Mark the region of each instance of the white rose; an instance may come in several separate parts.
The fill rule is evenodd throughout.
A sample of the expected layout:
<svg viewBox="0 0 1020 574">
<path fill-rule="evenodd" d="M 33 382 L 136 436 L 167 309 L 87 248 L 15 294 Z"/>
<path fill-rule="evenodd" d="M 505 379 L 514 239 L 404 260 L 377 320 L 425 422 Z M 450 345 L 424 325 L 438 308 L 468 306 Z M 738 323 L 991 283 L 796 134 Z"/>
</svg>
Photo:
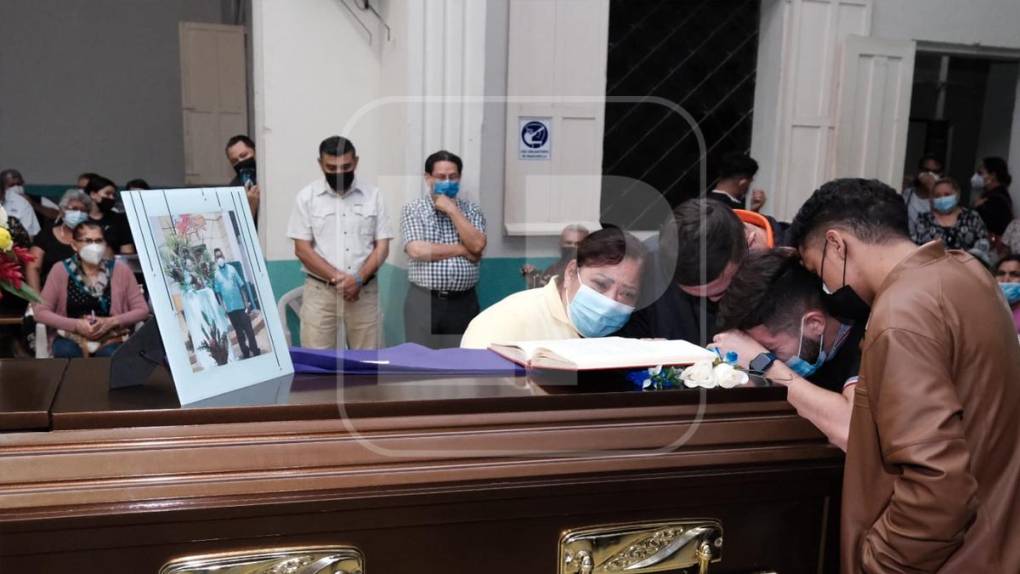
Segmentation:
<svg viewBox="0 0 1020 574">
<path fill-rule="evenodd" d="M 749 379 L 747 374 L 734 368 L 731 364 L 722 363 L 714 367 L 713 372 L 716 382 L 720 387 L 728 389 L 733 388 L 747 383 Z"/>
<path fill-rule="evenodd" d="M 686 387 L 691 388 L 700 387 L 708 389 L 716 386 L 716 383 L 713 371 L 712 361 L 702 361 L 685 368 L 680 377 Z"/>
</svg>

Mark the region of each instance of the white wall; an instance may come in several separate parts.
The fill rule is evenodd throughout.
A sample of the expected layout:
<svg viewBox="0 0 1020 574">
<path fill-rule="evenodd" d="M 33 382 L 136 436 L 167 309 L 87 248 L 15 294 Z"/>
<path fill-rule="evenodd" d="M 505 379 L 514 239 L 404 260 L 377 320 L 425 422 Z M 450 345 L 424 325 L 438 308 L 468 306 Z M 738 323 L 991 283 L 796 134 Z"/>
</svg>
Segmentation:
<svg viewBox="0 0 1020 574">
<path fill-rule="evenodd" d="M 782 97 L 784 85 L 791 82 L 798 69 L 792 64 L 798 56 L 810 57 L 824 53 L 824 46 L 810 42 L 801 47 L 788 39 L 805 25 L 791 6 L 806 5 L 795 0 L 762 0 L 754 126 L 752 138 L 752 153 L 763 165 L 756 183 L 772 192 L 766 210 L 783 218 L 792 217 L 813 184 L 800 175 L 782 176 L 783 155 L 790 153 L 792 143 L 783 141 L 776 123 L 789 122 L 791 118 L 784 118 L 784 107 L 813 93 L 808 86 L 796 87 L 789 97 Z M 1020 0 L 839 0 L 845 3 L 868 4 L 870 9 L 870 36 L 885 39 L 918 41 L 920 49 L 944 51 L 985 49 L 1000 56 L 1020 55 Z M 822 146 L 813 158 L 810 150 L 793 151 L 793 165 L 801 172 L 807 173 L 825 166 L 830 160 Z M 1020 143 L 1020 105 L 1012 117 L 1012 140 Z M 1010 165 L 1020 165 L 1020 144 L 1010 147 Z M 839 48 L 825 64 L 825 69 L 838 70 Z M 833 89 L 834 85 L 827 81 L 816 83 L 818 93 Z M 816 18 L 816 22 L 807 24 L 810 29 L 823 29 L 828 21 Z M 825 1 L 807 2 L 812 12 L 819 12 Z M 784 58 L 783 50 L 812 50 Z"/>
<path fill-rule="evenodd" d="M 182 185 L 184 176 L 178 23 L 184 21 L 220 23 L 221 3 L 215 0 L 3 0 L 0 4 L 0 21 L 3 27 L 0 56 L 0 165 L 20 169 L 30 184 L 71 184 L 82 171 L 97 171 L 122 184 L 129 178 L 142 177 L 154 184 Z"/>
<path fill-rule="evenodd" d="M 256 129 L 260 168 L 260 186 L 265 190 L 261 234 L 265 238 L 265 253 L 268 259 L 293 259 L 293 243 L 286 239 L 286 226 L 297 191 L 311 181 L 322 176 L 316 161 L 320 142 L 330 135 L 342 135 L 352 140 L 360 158 L 358 177 L 381 187 L 395 228 L 402 198 L 391 182 L 379 182 L 380 174 L 401 173 L 393 164 L 400 154 L 402 137 L 398 106 L 389 106 L 366 115 L 345 130 L 360 109 L 383 96 L 385 90 L 403 93 L 401 59 L 394 56 L 401 43 L 401 35 L 396 35 L 391 45 L 379 47 L 380 37 L 370 43 L 356 22 L 337 0 L 255 0 L 253 5 L 254 27 L 254 78 L 256 109 Z M 403 1 L 392 4 L 399 8 Z"/>
<path fill-rule="evenodd" d="M 779 109 L 780 104 L 779 99 L 782 59 L 784 13 L 783 6 L 786 0 L 762 0 L 760 10 L 759 41 L 758 58 L 755 82 L 755 96 L 750 155 L 760 164 L 754 187 L 768 190 L 772 198 L 766 203 L 765 212 L 775 215 L 780 191 L 776 188 L 779 136 L 779 115 L 768 111 Z"/>
<path fill-rule="evenodd" d="M 391 247 L 391 263 L 404 265 L 398 226 L 401 206 L 422 192 L 422 165 L 426 155 L 442 145 L 465 158 L 465 196 L 478 200 L 489 223 L 487 257 L 550 256 L 559 251 L 556 238 L 528 240 L 506 237 L 503 232 L 503 208 L 505 105 L 500 101 L 506 93 L 507 0 L 488 0 L 483 10 L 462 3 L 484 0 L 422 0 L 418 7 L 405 0 L 379 3 L 392 34 L 388 42 L 378 33 L 370 43 L 362 29 L 337 0 L 253 0 L 255 119 L 264 202 L 260 230 L 268 259 L 293 259 L 293 247 L 284 234 L 296 191 L 321 174 L 315 162 L 319 142 L 328 135 L 339 134 L 352 138 L 361 158 L 358 177 L 380 185 L 397 239 Z M 440 109 L 434 104 L 422 105 L 420 97 L 452 96 L 451 104 Z M 458 104 L 455 98 L 484 96 L 492 96 L 490 103 Z M 475 14 L 482 18 L 481 29 L 457 30 L 457 26 L 473 28 Z M 351 123 L 367 106 L 373 108 Z M 473 9 L 461 19 L 460 9 Z M 375 107 L 382 98 L 389 102 Z"/>
<path fill-rule="evenodd" d="M 920 41 L 1007 48 L 1020 48 L 1020 3 L 1016 0 L 874 0 L 873 23 L 872 35 L 879 38 L 908 39 Z"/>
</svg>

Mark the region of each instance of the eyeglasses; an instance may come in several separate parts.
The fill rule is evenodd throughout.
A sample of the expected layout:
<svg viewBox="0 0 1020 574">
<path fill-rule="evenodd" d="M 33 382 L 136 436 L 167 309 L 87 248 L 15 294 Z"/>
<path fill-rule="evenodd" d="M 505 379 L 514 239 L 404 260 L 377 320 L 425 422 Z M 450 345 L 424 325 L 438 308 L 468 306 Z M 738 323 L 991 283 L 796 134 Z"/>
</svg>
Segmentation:
<svg viewBox="0 0 1020 574">
<path fill-rule="evenodd" d="M 996 278 L 1004 278 L 1015 279 L 1020 280 L 1020 270 L 1014 271 L 1004 270 L 1000 270 L 995 273 Z"/>
<path fill-rule="evenodd" d="M 86 238 L 77 240 L 79 243 L 88 244 L 96 244 L 100 245 L 105 244 L 105 240 L 100 238 Z"/>
</svg>

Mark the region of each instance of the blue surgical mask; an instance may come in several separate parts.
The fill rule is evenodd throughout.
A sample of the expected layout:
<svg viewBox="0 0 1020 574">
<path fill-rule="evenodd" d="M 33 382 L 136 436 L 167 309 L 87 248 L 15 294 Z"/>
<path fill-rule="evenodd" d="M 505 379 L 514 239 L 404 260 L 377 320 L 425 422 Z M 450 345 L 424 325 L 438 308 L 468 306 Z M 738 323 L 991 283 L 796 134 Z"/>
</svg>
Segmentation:
<svg viewBox="0 0 1020 574">
<path fill-rule="evenodd" d="M 805 378 L 812 376 L 825 362 L 827 358 L 827 354 L 824 348 L 824 331 L 819 341 L 819 351 L 817 359 L 813 364 L 808 362 L 801 357 L 804 339 L 804 319 L 802 317 L 798 350 L 797 354 L 786 361 L 788 367 L 802 377 Z"/>
<path fill-rule="evenodd" d="M 580 287 L 568 306 L 568 313 L 571 321 L 579 333 L 586 338 L 604 337 L 619 330 L 625 325 L 634 311 L 634 307 L 617 302 L 587 286 L 582 282 L 578 271 L 577 277 Z"/>
<path fill-rule="evenodd" d="M 1001 289 L 1008 302 L 1011 306 L 1020 301 L 1020 283 L 998 283 Z"/>
<path fill-rule="evenodd" d="M 435 194 L 444 195 L 448 197 L 453 198 L 457 196 L 459 192 L 459 181 L 447 180 L 436 180 L 433 184 L 433 191 Z"/>
<path fill-rule="evenodd" d="M 948 213 L 957 207 L 959 199 L 957 195 L 954 195 L 932 198 L 932 208 L 939 213 Z"/>
<path fill-rule="evenodd" d="M 62 219 L 63 219 L 64 225 L 70 229 L 73 229 L 88 219 L 88 215 L 86 212 L 78 210 L 69 210 L 64 212 Z"/>
</svg>

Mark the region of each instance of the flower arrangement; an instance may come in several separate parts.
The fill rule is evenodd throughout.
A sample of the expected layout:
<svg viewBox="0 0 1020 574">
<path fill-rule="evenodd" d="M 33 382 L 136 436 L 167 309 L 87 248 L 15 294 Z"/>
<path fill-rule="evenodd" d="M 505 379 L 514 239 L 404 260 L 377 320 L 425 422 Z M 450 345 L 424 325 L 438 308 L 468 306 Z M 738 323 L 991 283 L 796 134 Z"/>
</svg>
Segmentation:
<svg viewBox="0 0 1020 574">
<path fill-rule="evenodd" d="M 25 249 L 14 245 L 13 238 L 8 227 L 8 217 L 5 211 L 0 206 L 0 289 L 22 299 L 32 302 L 42 302 L 39 294 L 24 281 L 23 271 L 26 265 L 36 259 Z"/>
<path fill-rule="evenodd" d="M 161 248 L 165 274 L 175 282 L 186 292 L 194 287 L 186 281 L 189 277 L 197 277 L 205 285 L 210 285 L 215 271 L 215 264 L 209 252 L 204 245 L 194 245 L 190 236 L 181 233 L 167 236 Z"/>
<path fill-rule="evenodd" d="M 745 384 L 750 380 L 748 374 L 735 366 L 736 358 L 735 353 L 728 353 L 725 358 L 720 357 L 711 361 L 701 361 L 686 367 L 659 366 L 629 373 L 628 377 L 638 390 L 661 390 L 681 388 L 700 388 L 709 389 L 719 387 L 729 389 Z"/>
</svg>

